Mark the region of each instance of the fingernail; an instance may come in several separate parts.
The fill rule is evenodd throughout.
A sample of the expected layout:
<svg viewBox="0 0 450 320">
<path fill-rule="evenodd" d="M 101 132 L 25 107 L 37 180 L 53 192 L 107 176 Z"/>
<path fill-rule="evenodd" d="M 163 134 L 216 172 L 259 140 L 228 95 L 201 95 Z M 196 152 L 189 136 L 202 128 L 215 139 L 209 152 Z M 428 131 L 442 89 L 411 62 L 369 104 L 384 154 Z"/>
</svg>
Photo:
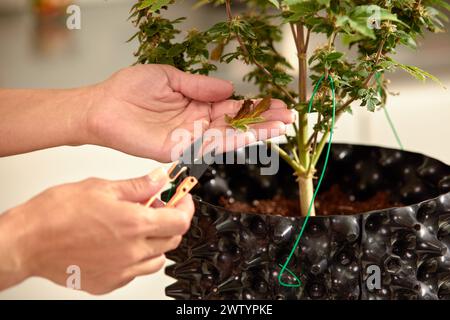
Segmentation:
<svg viewBox="0 0 450 320">
<path fill-rule="evenodd" d="M 149 172 L 149 177 L 150 181 L 154 183 L 167 178 L 167 173 L 163 170 L 164 169 L 160 167 L 154 170 L 150 173 Z"/>
</svg>

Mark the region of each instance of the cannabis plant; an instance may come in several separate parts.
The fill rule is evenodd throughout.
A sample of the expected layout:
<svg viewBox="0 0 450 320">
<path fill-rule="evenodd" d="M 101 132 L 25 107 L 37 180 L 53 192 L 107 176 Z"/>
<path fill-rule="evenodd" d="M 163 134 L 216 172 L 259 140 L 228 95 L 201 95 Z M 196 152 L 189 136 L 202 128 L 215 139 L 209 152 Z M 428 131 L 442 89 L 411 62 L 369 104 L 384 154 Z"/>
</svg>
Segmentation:
<svg viewBox="0 0 450 320">
<path fill-rule="evenodd" d="M 133 6 L 131 16 L 139 30 L 133 38 L 137 37 L 140 45 L 136 53 L 138 63 L 152 63 L 169 64 L 190 73 L 209 74 L 215 71 L 218 63 L 229 63 L 236 60 L 252 67 L 243 80 L 253 83 L 258 89 L 261 97 L 272 97 L 281 99 L 298 112 L 298 122 L 294 126 L 295 136 L 287 136 L 287 144 L 283 147 L 271 144 L 289 164 L 293 170 L 299 185 L 301 215 L 306 215 L 313 196 L 317 165 L 331 132 L 334 109 L 336 121 L 344 112 L 351 112 L 352 106 L 358 105 L 372 112 L 385 106 L 387 93 L 385 73 L 400 68 L 422 81 L 428 78 L 436 80 L 433 76 L 417 67 L 403 64 L 392 57 L 398 46 L 406 46 L 416 50 L 416 39 L 427 31 L 443 32 L 444 10 L 450 10 L 450 5 L 443 0 L 250 0 L 243 1 L 219 0 L 200 0 L 196 5 L 212 5 L 224 8 L 223 21 L 218 21 L 205 30 L 192 29 L 182 33 L 178 27 L 185 17 L 172 20 L 165 18 L 164 13 L 173 0 L 140 0 Z M 283 37 L 289 37 L 295 44 L 299 74 L 295 75 L 294 68 L 276 47 Z M 323 45 L 309 50 L 310 38 L 320 33 L 328 39 Z M 307 76 L 311 79 L 313 87 L 319 82 L 316 95 L 308 97 Z M 348 49 L 345 53 L 335 48 L 338 40 Z M 291 34 L 283 34 L 282 25 L 288 25 Z M 261 119 L 253 119 L 250 112 L 248 124 Z M 309 129 L 308 123 L 314 119 L 313 130 Z M 314 216 L 314 205 L 309 213 Z M 229 118 L 230 126 L 233 119 Z"/>
</svg>

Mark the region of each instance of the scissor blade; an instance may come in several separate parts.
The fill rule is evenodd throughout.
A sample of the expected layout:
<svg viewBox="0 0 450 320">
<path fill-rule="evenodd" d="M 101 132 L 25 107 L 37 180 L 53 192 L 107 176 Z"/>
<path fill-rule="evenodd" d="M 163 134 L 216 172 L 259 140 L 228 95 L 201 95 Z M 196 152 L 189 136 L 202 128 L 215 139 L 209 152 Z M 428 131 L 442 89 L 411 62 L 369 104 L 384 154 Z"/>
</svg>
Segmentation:
<svg viewBox="0 0 450 320">
<path fill-rule="evenodd" d="M 203 154 L 201 152 L 203 141 L 203 137 L 200 137 L 193 142 L 187 149 L 186 148 L 178 161 L 178 163 L 175 167 L 174 172 L 176 174 L 185 167 L 187 170 L 187 175 L 196 177 L 198 180 L 214 161 L 215 151 L 214 149 Z"/>
<path fill-rule="evenodd" d="M 202 158 L 196 160 L 195 163 L 189 166 L 188 167 L 188 175 L 190 176 L 194 176 L 198 180 L 205 172 L 209 167 L 210 165 L 208 162 L 207 164 L 205 160 L 202 156 Z"/>
</svg>

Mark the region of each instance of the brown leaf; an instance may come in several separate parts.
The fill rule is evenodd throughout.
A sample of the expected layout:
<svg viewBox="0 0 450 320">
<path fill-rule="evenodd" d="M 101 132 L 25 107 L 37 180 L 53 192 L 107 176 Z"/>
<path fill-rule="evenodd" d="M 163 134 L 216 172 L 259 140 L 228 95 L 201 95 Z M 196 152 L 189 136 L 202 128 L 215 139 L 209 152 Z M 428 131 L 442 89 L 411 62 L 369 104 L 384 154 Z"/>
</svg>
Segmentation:
<svg viewBox="0 0 450 320">
<path fill-rule="evenodd" d="M 233 118 L 225 114 L 225 120 L 229 125 L 233 127 L 244 131 L 248 129 L 248 125 L 256 123 L 263 122 L 264 118 L 260 115 L 266 111 L 270 108 L 271 96 L 265 96 L 256 106 L 252 100 L 246 99 L 237 113 Z"/>
<path fill-rule="evenodd" d="M 224 48 L 224 44 L 223 42 L 219 42 L 216 47 L 211 51 L 210 55 L 210 59 L 214 61 L 219 61 L 222 55 Z"/>
<path fill-rule="evenodd" d="M 251 115 L 251 117 L 257 117 L 261 115 L 262 113 L 266 111 L 270 108 L 271 97 L 270 95 L 265 97 L 255 106 Z"/>
<path fill-rule="evenodd" d="M 251 100 L 249 99 L 245 99 L 241 107 L 237 113 L 232 119 L 233 120 L 237 120 L 242 119 L 247 117 L 251 114 L 253 105 L 255 103 Z"/>
</svg>

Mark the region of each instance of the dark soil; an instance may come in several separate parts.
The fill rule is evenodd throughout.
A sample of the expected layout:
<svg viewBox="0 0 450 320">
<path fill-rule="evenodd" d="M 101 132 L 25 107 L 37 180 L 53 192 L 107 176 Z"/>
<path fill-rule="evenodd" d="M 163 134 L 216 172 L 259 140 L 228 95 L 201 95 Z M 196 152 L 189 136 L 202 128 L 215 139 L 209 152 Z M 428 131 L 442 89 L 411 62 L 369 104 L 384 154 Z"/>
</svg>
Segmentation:
<svg viewBox="0 0 450 320">
<path fill-rule="evenodd" d="M 339 185 L 334 185 L 328 190 L 319 194 L 315 202 L 316 215 L 348 215 L 398 206 L 402 204 L 390 200 L 388 192 L 381 191 L 377 192 L 374 196 L 364 201 L 353 201 L 340 189 Z M 219 201 L 221 205 L 230 210 L 236 212 L 259 213 L 272 215 L 295 216 L 299 216 L 299 205 L 297 199 L 288 199 L 279 195 L 277 195 L 271 199 L 259 200 L 255 200 L 251 203 L 229 200 L 223 197 Z"/>
</svg>

